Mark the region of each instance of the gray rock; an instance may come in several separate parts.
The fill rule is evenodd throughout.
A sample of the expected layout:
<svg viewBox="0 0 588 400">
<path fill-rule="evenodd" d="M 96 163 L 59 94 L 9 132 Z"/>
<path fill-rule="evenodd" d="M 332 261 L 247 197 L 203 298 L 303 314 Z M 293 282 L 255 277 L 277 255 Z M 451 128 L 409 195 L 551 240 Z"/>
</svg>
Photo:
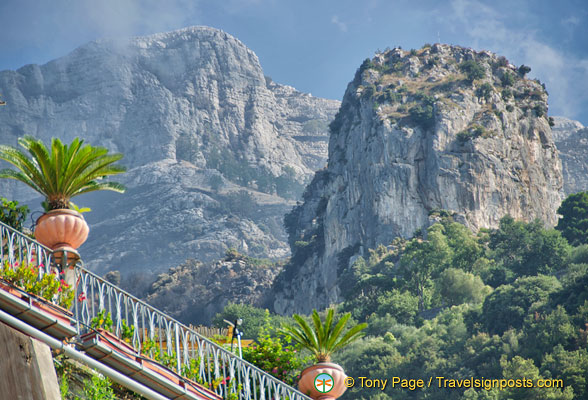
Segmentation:
<svg viewBox="0 0 588 400">
<path fill-rule="evenodd" d="M 0 71 L 0 92 L 7 103 L 0 111 L 0 143 L 15 144 L 18 137 L 28 133 L 47 142 L 54 136 L 68 142 L 78 135 L 92 145 L 100 145 L 124 154 L 123 164 L 130 169 L 121 179 L 128 187 L 127 194 L 99 193 L 74 199 L 79 206 L 92 206 L 93 212 L 86 215 L 91 230 L 88 242 L 79 251 L 89 267 L 101 273 L 117 268 L 124 275 L 131 271 L 160 272 L 189 258 L 208 260 L 221 257 L 228 246 L 260 256 L 285 257 L 289 253 L 281 221 L 316 169 L 323 167 L 326 160 L 328 125 L 340 103 L 332 100 L 319 99 L 273 82 L 264 75 L 256 55 L 235 38 L 219 30 L 205 27 L 192 27 L 176 31 L 122 41 L 101 40 L 84 45 L 66 56 L 43 65 L 27 65 L 15 71 Z M 2 181 L 0 187 L 3 196 L 31 203 L 39 211 L 36 195 L 18 182 Z M 249 196 L 239 195 L 241 189 Z"/>
<path fill-rule="evenodd" d="M 566 195 L 588 190 L 588 129 L 579 122 L 560 117 L 554 117 L 555 124 L 553 128 L 554 138 L 561 159 L 564 179 L 564 191 Z"/>
<path fill-rule="evenodd" d="M 222 310 L 229 302 L 249 304 L 259 307 L 268 307 L 270 303 L 272 285 L 276 276 L 281 270 L 281 265 L 269 263 L 255 263 L 245 256 L 237 255 L 215 262 L 203 263 L 193 260 L 189 260 L 177 267 L 169 269 L 168 273 L 160 274 L 150 287 L 146 296 L 146 301 L 186 324 L 210 324 L 213 317 Z"/>
<path fill-rule="evenodd" d="M 446 45 L 437 45 L 413 54 L 397 49 L 377 55 L 371 62 L 362 66 L 348 87 L 330 138 L 328 166 L 317 173 L 302 204 L 286 218 L 293 258 L 276 284 L 275 310 L 281 313 L 306 312 L 341 301 L 337 284 L 339 268 L 346 266 L 348 259 L 363 250 L 390 243 L 396 236 L 411 237 L 416 230 L 428 227 L 430 212 L 441 209 L 447 210 L 473 230 L 496 227 L 505 214 L 528 221 L 538 218 L 548 225 L 555 225 L 556 210 L 562 199 L 562 176 L 561 165 L 547 119 L 547 95 L 539 82 L 520 77 L 508 62 L 490 53 Z M 485 72 L 485 78 L 470 82 L 459 64 L 474 59 Z M 513 74 L 514 83 L 506 87 L 501 78 L 506 74 Z"/>
</svg>

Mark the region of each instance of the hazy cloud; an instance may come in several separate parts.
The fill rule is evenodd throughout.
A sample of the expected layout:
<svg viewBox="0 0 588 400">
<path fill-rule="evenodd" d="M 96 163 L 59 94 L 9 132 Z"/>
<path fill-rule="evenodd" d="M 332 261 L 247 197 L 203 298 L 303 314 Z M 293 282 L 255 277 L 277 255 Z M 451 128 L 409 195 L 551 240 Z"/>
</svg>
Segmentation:
<svg viewBox="0 0 588 400">
<path fill-rule="evenodd" d="M 333 15 L 331 19 L 331 23 L 338 27 L 339 30 L 343 32 L 347 32 L 348 28 L 346 24 L 340 20 L 338 16 L 337 15 Z"/>
<path fill-rule="evenodd" d="M 453 0 L 451 4 L 453 16 L 445 20 L 449 30 L 459 30 L 469 37 L 475 48 L 480 49 L 485 48 L 505 56 L 515 63 L 528 65 L 532 67 L 531 76 L 539 77 L 545 83 L 550 96 L 551 115 L 577 116 L 588 100 L 588 81 L 586 77 L 588 72 L 583 66 L 588 64 L 588 59 L 583 59 L 573 54 L 568 54 L 538 39 L 535 32 L 522 24 L 512 25 L 507 24 L 504 13 L 499 13 L 493 8 L 476 0 Z"/>
</svg>

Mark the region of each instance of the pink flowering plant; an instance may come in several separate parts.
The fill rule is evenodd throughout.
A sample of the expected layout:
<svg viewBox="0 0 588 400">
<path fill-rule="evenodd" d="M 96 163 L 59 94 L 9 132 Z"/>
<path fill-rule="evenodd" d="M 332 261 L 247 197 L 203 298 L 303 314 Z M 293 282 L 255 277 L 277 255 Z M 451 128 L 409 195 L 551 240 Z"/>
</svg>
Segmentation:
<svg viewBox="0 0 588 400">
<path fill-rule="evenodd" d="M 75 293 L 73 289 L 65 281 L 62 276 L 54 272 L 44 275 L 39 279 L 39 266 L 30 266 L 25 262 L 19 265 L 19 262 L 12 265 L 7 261 L 5 261 L 0 271 L 0 276 L 3 280 L 16 286 L 31 294 L 38 296 L 59 305 L 64 308 L 69 309 L 72 305 Z"/>
</svg>

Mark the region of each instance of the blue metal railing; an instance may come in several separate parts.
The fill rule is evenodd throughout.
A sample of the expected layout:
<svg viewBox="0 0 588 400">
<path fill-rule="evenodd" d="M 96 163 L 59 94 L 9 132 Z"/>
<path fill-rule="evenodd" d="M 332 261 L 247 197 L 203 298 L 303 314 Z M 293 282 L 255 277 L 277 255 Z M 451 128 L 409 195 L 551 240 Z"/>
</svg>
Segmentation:
<svg viewBox="0 0 588 400">
<path fill-rule="evenodd" d="M 80 260 L 73 265 L 66 266 L 66 280 L 75 287 L 75 295 L 72 310 L 80 334 L 90 331 L 92 326 L 99 325 L 97 320 L 109 314 L 112 320 L 111 332 L 121 339 L 126 338 L 137 354 L 157 359 L 180 375 L 207 386 L 220 396 L 227 398 L 233 393 L 241 400 L 273 400 L 277 399 L 306 400 L 310 398 L 239 357 L 185 325 L 84 268 Z M 0 222 L 0 260 L 3 266 L 7 264 L 14 268 L 24 265 L 38 267 L 40 280 L 44 274 L 63 267 L 59 263 L 63 256 L 55 260 L 51 250 L 25 235 Z"/>
</svg>

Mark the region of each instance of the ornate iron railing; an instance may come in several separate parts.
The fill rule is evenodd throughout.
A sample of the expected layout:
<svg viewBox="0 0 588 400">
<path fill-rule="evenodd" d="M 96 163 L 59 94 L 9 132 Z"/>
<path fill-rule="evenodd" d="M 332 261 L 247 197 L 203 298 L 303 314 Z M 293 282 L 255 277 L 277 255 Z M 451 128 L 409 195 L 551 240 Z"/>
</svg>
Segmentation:
<svg viewBox="0 0 588 400">
<path fill-rule="evenodd" d="M 142 355 L 158 361 L 181 376 L 190 379 L 208 387 L 222 397 L 229 398 L 231 394 L 241 400 L 275 400 L 279 399 L 300 400 L 309 400 L 310 398 L 244 360 L 185 325 L 84 268 L 80 261 L 74 266 L 70 266 L 70 280 L 75 286 L 75 298 L 72 310 L 78 325 L 78 331 L 83 334 L 105 323 L 104 318 L 109 314 L 112 320 L 112 325 L 109 330 L 122 340 L 126 338 L 138 355 Z M 56 267 L 51 250 L 30 238 L 0 222 L 0 261 L 13 265 L 25 263 L 39 267 L 39 277 Z"/>
</svg>

